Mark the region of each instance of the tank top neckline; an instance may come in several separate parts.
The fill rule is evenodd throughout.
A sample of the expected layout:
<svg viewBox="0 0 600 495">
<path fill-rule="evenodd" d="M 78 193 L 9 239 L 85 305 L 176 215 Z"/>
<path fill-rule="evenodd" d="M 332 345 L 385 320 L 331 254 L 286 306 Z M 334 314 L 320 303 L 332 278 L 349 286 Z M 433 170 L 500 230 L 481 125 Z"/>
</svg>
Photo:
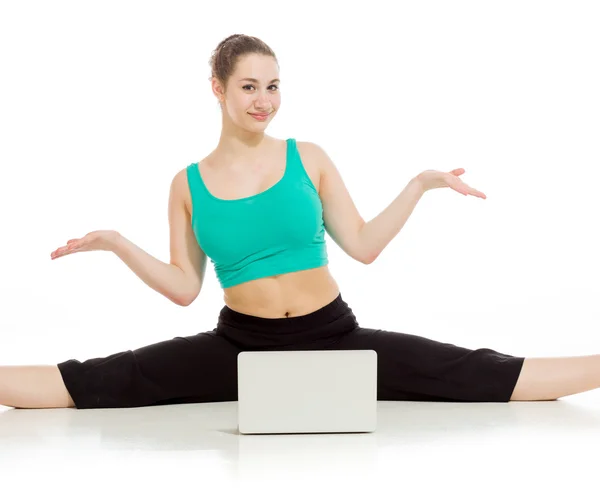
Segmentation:
<svg viewBox="0 0 600 495">
<path fill-rule="evenodd" d="M 226 203 L 233 203 L 255 199 L 270 192 L 278 187 L 289 174 L 290 164 L 290 149 L 292 138 L 288 138 L 286 141 L 286 151 L 285 168 L 284 173 L 280 180 L 266 190 L 254 195 L 241 198 L 225 199 L 214 196 L 208 189 L 200 173 L 199 166 L 199 162 L 197 162 L 193 165 L 200 183 L 207 196 L 213 200 Z"/>
</svg>

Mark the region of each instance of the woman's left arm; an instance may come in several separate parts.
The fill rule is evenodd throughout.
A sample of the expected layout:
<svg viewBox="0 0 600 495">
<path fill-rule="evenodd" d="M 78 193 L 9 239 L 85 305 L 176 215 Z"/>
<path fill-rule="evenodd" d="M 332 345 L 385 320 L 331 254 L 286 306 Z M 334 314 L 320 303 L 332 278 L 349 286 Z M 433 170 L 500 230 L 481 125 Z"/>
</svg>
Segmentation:
<svg viewBox="0 0 600 495">
<path fill-rule="evenodd" d="M 460 168 L 447 173 L 433 170 L 427 170 L 421 173 L 411 180 L 401 193 L 397 196 L 391 204 L 377 216 L 362 226 L 359 234 L 363 252 L 369 253 L 367 263 L 372 263 L 380 255 L 383 250 L 400 231 L 403 227 L 414 210 L 418 202 L 426 191 L 437 188 L 449 187 L 464 195 L 472 195 L 486 200 L 486 195 L 464 183 L 458 176 L 464 173 L 464 169 Z"/>
</svg>

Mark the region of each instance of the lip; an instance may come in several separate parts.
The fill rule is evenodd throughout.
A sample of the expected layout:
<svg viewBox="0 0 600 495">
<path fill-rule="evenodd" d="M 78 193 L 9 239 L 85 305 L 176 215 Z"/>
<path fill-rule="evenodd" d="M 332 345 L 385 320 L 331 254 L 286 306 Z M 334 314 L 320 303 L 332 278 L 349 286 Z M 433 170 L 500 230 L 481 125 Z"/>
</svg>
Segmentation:
<svg viewBox="0 0 600 495">
<path fill-rule="evenodd" d="M 257 120 L 262 121 L 268 120 L 267 119 L 270 114 L 254 114 L 250 113 L 251 116 Z"/>
</svg>

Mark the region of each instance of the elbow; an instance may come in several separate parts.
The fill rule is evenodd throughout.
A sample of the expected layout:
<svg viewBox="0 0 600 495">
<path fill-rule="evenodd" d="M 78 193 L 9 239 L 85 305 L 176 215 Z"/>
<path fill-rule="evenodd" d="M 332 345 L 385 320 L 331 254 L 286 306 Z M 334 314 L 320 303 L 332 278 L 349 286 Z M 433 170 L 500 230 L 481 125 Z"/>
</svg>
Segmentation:
<svg viewBox="0 0 600 495">
<path fill-rule="evenodd" d="M 194 283 L 192 284 L 188 284 L 187 286 L 171 299 L 174 303 L 180 306 L 188 306 L 192 304 L 200 293 L 202 287 L 202 283 Z"/>
<path fill-rule="evenodd" d="M 374 260 L 373 258 L 369 257 L 357 257 L 356 260 L 363 264 L 367 265 L 371 264 Z"/>
<path fill-rule="evenodd" d="M 374 253 L 369 253 L 366 255 L 364 255 L 359 258 L 359 261 L 366 265 L 370 265 L 372 263 L 376 260 L 378 255 Z"/>
<path fill-rule="evenodd" d="M 181 298 L 182 299 L 178 299 L 172 300 L 172 301 L 179 306 L 186 307 L 190 305 L 194 300 L 194 298 L 189 298 L 185 299 Z"/>
<path fill-rule="evenodd" d="M 374 262 L 378 255 L 378 254 L 369 249 L 365 242 L 363 240 L 364 235 L 363 229 L 366 224 L 367 223 L 363 223 L 362 227 L 359 229 L 359 233 L 356 242 L 356 247 L 355 251 L 357 255 L 355 259 L 363 264 L 368 265 Z"/>
<path fill-rule="evenodd" d="M 179 306 L 185 307 L 190 305 L 194 302 L 197 297 L 199 293 L 200 292 L 196 292 L 192 294 L 185 294 L 171 299 L 173 302 Z"/>
</svg>

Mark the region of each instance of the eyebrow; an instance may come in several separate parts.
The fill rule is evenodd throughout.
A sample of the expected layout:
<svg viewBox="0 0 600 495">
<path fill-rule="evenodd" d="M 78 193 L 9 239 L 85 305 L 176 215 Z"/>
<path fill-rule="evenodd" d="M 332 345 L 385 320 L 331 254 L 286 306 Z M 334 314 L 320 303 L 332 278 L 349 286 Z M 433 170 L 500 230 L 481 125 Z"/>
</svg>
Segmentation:
<svg viewBox="0 0 600 495">
<path fill-rule="evenodd" d="M 246 81 L 250 81 L 255 83 L 259 83 L 260 82 L 256 79 L 252 78 L 244 78 L 239 80 L 241 81 L 239 82 L 246 80 Z M 269 82 L 272 82 L 270 83 L 276 82 L 280 82 L 280 79 L 275 79 Z"/>
</svg>

